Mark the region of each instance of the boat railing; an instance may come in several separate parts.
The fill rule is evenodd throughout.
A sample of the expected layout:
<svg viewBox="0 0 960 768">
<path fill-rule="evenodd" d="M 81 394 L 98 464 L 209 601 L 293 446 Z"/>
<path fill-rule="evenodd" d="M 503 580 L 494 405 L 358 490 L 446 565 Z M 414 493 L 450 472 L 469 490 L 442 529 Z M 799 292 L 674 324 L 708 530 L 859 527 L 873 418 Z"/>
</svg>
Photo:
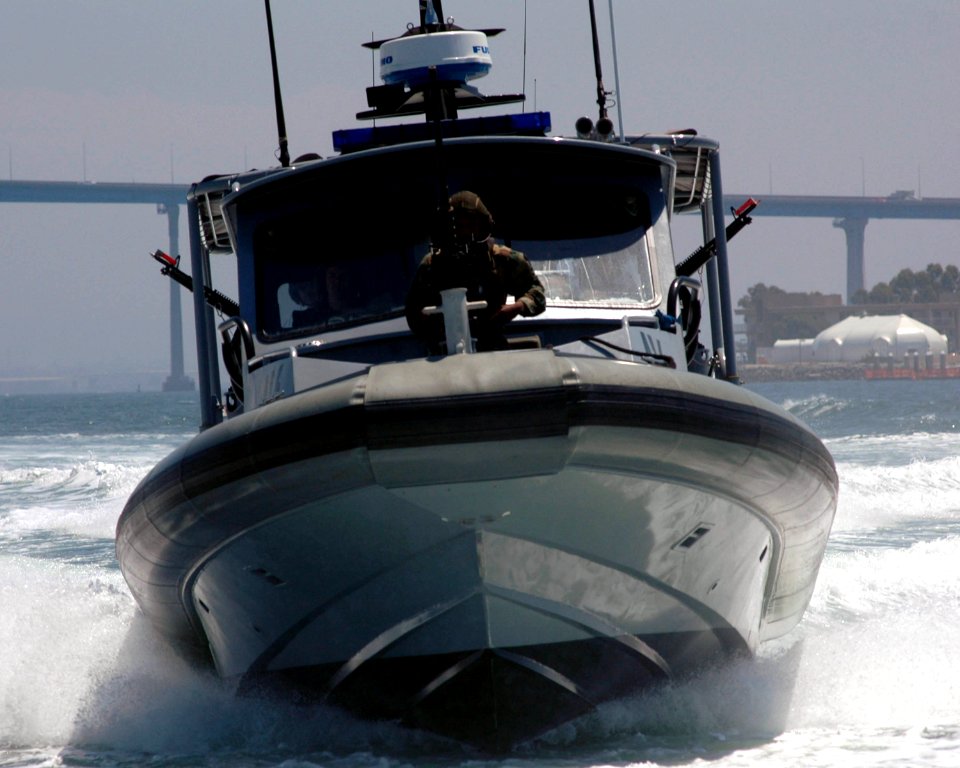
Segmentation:
<svg viewBox="0 0 960 768">
<path fill-rule="evenodd" d="M 694 278 L 683 276 L 677 276 L 671 283 L 668 294 L 667 309 L 667 314 L 678 319 L 677 310 L 681 288 L 686 288 L 693 292 L 694 296 L 700 291 L 701 285 L 700 281 Z"/>
<path fill-rule="evenodd" d="M 229 377 L 233 394 L 232 398 L 228 395 L 226 404 L 227 412 L 237 411 L 243 403 L 245 378 L 248 363 L 255 354 L 255 345 L 248 325 L 239 315 L 227 319 L 218 326 L 222 341 L 222 355 L 225 367 Z"/>
</svg>

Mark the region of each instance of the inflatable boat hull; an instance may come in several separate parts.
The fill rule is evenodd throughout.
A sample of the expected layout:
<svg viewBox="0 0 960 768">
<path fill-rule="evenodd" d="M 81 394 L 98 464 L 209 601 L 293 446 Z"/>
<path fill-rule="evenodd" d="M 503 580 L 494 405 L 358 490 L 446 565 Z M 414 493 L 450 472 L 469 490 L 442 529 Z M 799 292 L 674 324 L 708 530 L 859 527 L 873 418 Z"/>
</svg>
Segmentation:
<svg viewBox="0 0 960 768">
<path fill-rule="evenodd" d="M 798 621 L 810 598 L 835 507 L 837 480 L 830 454 L 801 422 L 740 387 L 649 365 L 559 355 L 540 349 L 373 366 L 365 375 L 299 394 L 205 431 L 154 469 L 134 492 L 117 525 L 120 566 L 143 610 L 160 629 L 182 645 L 207 647 L 219 673 L 247 688 L 280 682 L 368 717 L 395 719 L 491 749 L 504 749 L 582 714 L 601 701 L 635 692 L 725 655 L 752 652 L 760 641 L 784 633 Z"/>
</svg>

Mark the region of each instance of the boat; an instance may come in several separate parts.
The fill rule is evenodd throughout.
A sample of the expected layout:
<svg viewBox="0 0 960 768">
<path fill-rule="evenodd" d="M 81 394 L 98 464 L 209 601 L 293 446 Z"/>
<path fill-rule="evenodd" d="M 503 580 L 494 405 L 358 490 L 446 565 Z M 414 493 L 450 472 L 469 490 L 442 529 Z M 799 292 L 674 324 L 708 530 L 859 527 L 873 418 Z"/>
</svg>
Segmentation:
<svg viewBox="0 0 960 768">
<path fill-rule="evenodd" d="M 797 626 L 811 598 L 837 503 L 837 477 L 832 457 L 815 434 L 789 412 L 741 386 L 737 371 L 727 261 L 727 241 L 749 221 L 750 200 L 726 223 L 717 142 L 691 131 L 628 134 L 612 125 L 598 62 L 598 118 L 581 118 L 569 136 L 554 136 L 548 111 L 462 117 L 464 110 L 518 103 L 523 95 L 485 96 L 471 83 L 490 69 L 489 38 L 501 30 L 464 30 L 447 20 L 437 0 L 422 1 L 419 20 L 401 37 L 366 44 L 378 54 L 385 83 L 368 90 L 368 108 L 356 117 L 378 122 L 334 133 L 335 155 L 288 157 L 275 67 L 280 166 L 206 178 L 189 190 L 190 271 L 181 270 L 176 255 L 155 254 L 166 273 L 194 291 L 201 426 L 197 435 L 155 466 L 132 493 L 117 523 L 119 566 L 141 610 L 170 644 L 210 665 L 239 692 L 270 691 L 437 733 L 487 752 L 507 751 L 614 699 L 633 695 L 731 657 L 747 655 Z M 510 320 L 496 346 L 478 351 L 473 326 L 479 307 L 465 284 L 444 289 L 439 306 L 444 338 L 432 348 L 411 331 L 405 316 L 408 290 L 425 255 L 450 237 L 448 195 L 464 189 L 477 194 L 492 214 L 496 240 L 525 255 L 544 289 L 546 310 Z M 705 245 L 681 261 L 673 252 L 671 223 L 686 212 L 702 217 Z M 303 283 L 323 284 L 332 271 L 348 300 L 311 313 Z M 211 279 L 235 268 L 238 297 L 229 298 Z"/>
</svg>

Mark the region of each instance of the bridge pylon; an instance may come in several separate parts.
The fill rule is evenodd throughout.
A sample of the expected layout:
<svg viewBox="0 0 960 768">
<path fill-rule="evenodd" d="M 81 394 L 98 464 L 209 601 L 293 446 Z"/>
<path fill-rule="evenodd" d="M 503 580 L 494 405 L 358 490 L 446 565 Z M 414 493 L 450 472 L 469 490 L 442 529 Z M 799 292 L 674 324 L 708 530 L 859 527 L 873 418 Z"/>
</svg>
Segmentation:
<svg viewBox="0 0 960 768">
<path fill-rule="evenodd" d="M 846 301 L 848 305 L 857 292 L 865 289 L 865 275 L 864 254 L 865 228 L 868 222 L 868 218 L 852 217 L 845 217 L 833 219 L 833 226 L 844 230 L 846 237 L 847 261 Z"/>
<path fill-rule="evenodd" d="M 170 279 L 170 369 L 170 374 L 162 383 L 162 391 L 192 391 L 195 387 L 194 381 L 184 374 L 184 358 L 180 285 Z M 166 214 L 168 222 L 169 253 L 174 256 L 179 255 L 179 205 L 161 203 L 157 205 L 157 214 Z"/>
</svg>

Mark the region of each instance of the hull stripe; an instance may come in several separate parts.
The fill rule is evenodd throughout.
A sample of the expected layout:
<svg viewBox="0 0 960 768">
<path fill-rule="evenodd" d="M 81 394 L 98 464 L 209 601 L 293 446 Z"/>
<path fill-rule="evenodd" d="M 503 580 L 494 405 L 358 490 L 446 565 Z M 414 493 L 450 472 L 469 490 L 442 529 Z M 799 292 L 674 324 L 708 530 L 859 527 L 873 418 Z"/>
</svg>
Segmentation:
<svg viewBox="0 0 960 768">
<path fill-rule="evenodd" d="M 213 428 L 197 437 L 207 448 L 147 476 L 131 498 L 131 502 L 172 492 L 190 499 L 223 486 L 286 464 L 360 447 L 378 450 L 469 442 L 485 442 L 562 435 L 571 428 L 583 426 L 610 426 L 686 433 L 775 453 L 819 473 L 827 485 L 837 486 L 837 475 L 831 456 L 814 435 L 795 423 L 747 404 L 733 403 L 715 398 L 652 387 L 621 387 L 572 384 L 525 393 L 507 393 L 455 398 L 436 398 L 350 406 L 253 428 L 248 432 L 224 438 L 212 448 Z M 122 528 L 124 519 L 138 504 L 129 503 L 121 516 L 117 529 Z M 537 413 L 536 423 L 522 427 Z M 425 433 L 424 424 L 436 426 Z"/>
<path fill-rule="evenodd" d="M 330 680 L 326 692 L 328 696 L 348 677 L 367 661 L 375 657 L 408 634 L 480 593 L 480 589 L 473 589 L 466 593 L 443 603 L 431 607 L 391 627 L 370 641 L 342 665 Z"/>
</svg>

